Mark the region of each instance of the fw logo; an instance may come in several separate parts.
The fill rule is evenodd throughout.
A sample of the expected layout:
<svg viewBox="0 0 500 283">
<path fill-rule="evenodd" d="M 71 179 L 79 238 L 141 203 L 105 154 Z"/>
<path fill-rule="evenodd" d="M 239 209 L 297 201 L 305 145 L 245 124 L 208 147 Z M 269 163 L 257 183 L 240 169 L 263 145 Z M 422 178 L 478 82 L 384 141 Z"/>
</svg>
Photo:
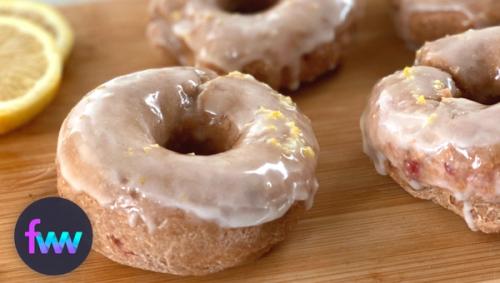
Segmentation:
<svg viewBox="0 0 500 283">
<path fill-rule="evenodd" d="M 61 254 L 65 246 L 66 246 L 69 254 L 75 254 L 78 248 L 83 232 L 79 231 L 76 232 L 72 240 L 68 231 L 63 231 L 59 239 L 54 231 L 49 231 L 44 240 L 42 233 L 35 230 L 36 226 L 42 222 L 39 218 L 35 218 L 30 221 L 28 230 L 24 234 L 28 239 L 28 254 L 35 254 L 35 239 L 42 254 L 47 254 L 51 246 L 53 247 L 55 254 Z"/>
<path fill-rule="evenodd" d="M 82 264 L 91 251 L 93 235 L 92 227 L 89 219 L 83 210 L 76 204 L 69 200 L 58 197 L 47 197 L 35 201 L 25 208 L 18 218 L 15 228 L 14 235 L 15 246 L 19 256 L 29 268 L 46 275 L 61 275 L 72 271 Z"/>
</svg>

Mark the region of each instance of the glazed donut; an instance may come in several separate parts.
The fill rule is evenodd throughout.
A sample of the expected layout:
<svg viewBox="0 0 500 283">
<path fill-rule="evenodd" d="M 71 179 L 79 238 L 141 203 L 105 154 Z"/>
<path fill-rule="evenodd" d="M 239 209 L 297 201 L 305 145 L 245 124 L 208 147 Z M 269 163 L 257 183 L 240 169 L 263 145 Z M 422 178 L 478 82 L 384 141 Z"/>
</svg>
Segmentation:
<svg viewBox="0 0 500 283">
<path fill-rule="evenodd" d="M 311 205 L 318 186 L 315 176 L 318 150 L 318 144 L 309 121 L 289 98 L 277 93 L 268 86 L 240 73 L 233 73 L 219 78 L 212 71 L 179 67 L 144 71 L 117 78 L 95 89 L 79 102 L 63 123 L 59 137 L 57 151 L 58 190 L 60 195 L 80 205 L 88 214 L 94 229 L 94 249 L 116 262 L 148 270 L 183 275 L 201 275 L 218 271 L 244 263 L 260 256 L 281 240 L 300 214 Z"/>
<path fill-rule="evenodd" d="M 160 47 L 168 54 L 175 57 L 181 64 L 210 68 L 221 74 L 236 71 L 250 74 L 277 89 L 283 88 L 297 89 L 302 81 L 310 81 L 329 70 L 333 69 L 337 66 L 342 48 L 349 38 L 349 30 L 352 25 L 356 0 L 261 0 L 257 1 L 241 0 L 151 0 L 151 19 L 148 29 L 148 35 L 154 45 Z"/>
<path fill-rule="evenodd" d="M 389 174 L 407 191 L 415 197 L 432 200 L 462 216 L 472 230 L 480 230 L 487 233 L 500 233 L 500 26 L 447 37 L 427 44 L 417 53 L 416 66 L 406 68 L 381 80 L 375 87 L 361 122 L 365 153 L 370 156 L 380 174 Z"/>
<path fill-rule="evenodd" d="M 417 48 L 427 41 L 431 41 L 449 35 L 461 33 L 469 29 L 475 29 L 498 25 L 500 25 L 500 1 L 496 0 L 393 0 L 394 11 L 396 26 L 401 36 L 411 48 Z"/>
</svg>

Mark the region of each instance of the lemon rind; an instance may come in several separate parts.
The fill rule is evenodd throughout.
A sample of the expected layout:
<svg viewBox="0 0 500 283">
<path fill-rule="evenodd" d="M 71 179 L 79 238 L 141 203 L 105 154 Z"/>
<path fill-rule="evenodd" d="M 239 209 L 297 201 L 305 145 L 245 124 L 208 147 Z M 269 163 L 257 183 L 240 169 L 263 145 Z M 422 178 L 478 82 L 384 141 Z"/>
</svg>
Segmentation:
<svg viewBox="0 0 500 283">
<path fill-rule="evenodd" d="M 68 58 L 74 45 L 74 34 L 70 25 L 66 19 L 55 9 L 49 5 L 39 2 L 23 0 L 0 0 L 0 7 L 4 7 L 7 9 L 15 9 L 40 14 L 56 29 L 59 34 L 55 40 L 56 44 L 64 59 Z M 12 15 L 14 17 L 20 17 Z"/>
<path fill-rule="evenodd" d="M 17 17 L 5 16 L 0 16 L 0 26 L 4 25 L 8 25 L 34 37 L 42 44 L 44 53 L 47 59 L 48 65 L 45 73 L 29 91 L 24 95 L 14 99 L 0 102 L 0 134 L 5 133 L 24 124 L 33 118 L 43 110 L 52 100 L 57 92 L 62 76 L 62 62 L 61 55 L 51 35 L 44 29 L 29 21 Z"/>
</svg>

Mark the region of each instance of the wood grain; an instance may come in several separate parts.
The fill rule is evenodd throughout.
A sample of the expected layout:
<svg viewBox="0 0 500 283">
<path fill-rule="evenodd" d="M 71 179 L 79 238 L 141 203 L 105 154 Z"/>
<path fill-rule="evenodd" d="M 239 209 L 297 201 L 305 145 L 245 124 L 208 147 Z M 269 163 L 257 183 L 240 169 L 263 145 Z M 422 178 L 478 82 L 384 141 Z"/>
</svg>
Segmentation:
<svg viewBox="0 0 500 283">
<path fill-rule="evenodd" d="M 369 160 L 362 153 L 358 120 L 372 87 L 378 79 L 412 62 L 413 56 L 395 36 L 385 0 L 369 0 L 355 40 L 345 57 L 344 63 L 338 71 L 326 75 L 317 82 L 305 86 L 293 96 L 301 108 L 312 120 L 322 148 L 318 173 L 320 188 L 314 207 L 300 223 L 287 240 L 257 262 L 203 278 L 179 277 L 153 273 L 118 265 L 93 251 L 82 266 L 70 274 L 53 278 L 39 275 L 24 265 L 16 254 L 13 242 L 13 229 L 18 215 L 32 201 L 56 193 L 54 162 L 58 130 L 69 110 L 84 94 L 98 85 L 116 76 L 143 69 L 171 64 L 151 48 L 145 39 L 144 31 L 147 20 L 146 0 L 112 0 L 64 8 L 64 12 L 74 27 L 77 38 L 75 49 L 66 67 L 62 89 L 53 104 L 30 124 L 0 139 L 0 282 L 289 282 L 419 282 L 440 281 L 473 282 L 500 278 L 500 238 L 495 235 L 486 235 L 469 231 L 462 219 L 429 202 L 413 199 L 387 177 L 378 176 Z"/>
</svg>

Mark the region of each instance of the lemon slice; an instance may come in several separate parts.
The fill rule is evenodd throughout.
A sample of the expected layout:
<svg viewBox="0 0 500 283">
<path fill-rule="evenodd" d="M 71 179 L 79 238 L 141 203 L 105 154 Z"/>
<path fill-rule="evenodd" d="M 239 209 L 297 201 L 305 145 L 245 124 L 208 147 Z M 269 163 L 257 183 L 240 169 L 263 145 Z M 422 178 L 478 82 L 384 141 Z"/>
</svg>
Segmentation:
<svg viewBox="0 0 500 283">
<path fill-rule="evenodd" d="M 5 133 L 25 123 L 41 112 L 54 96 L 61 80 L 62 64 L 61 56 L 50 34 L 41 28 L 29 21 L 14 17 L 6 17 L 0 16 L 0 134 Z"/>
<path fill-rule="evenodd" d="M 63 58 L 67 58 L 69 55 L 74 43 L 74 36 L 71 27 L 63 16 L 56 10 L 50 6 L 42 3 L 22 0 L 0 0 L 0 16 L 11 16 L 23 18 L 37 24 L 46 30 L 55 38 L 56 44 L 61 53 Z"/>
</svg>

